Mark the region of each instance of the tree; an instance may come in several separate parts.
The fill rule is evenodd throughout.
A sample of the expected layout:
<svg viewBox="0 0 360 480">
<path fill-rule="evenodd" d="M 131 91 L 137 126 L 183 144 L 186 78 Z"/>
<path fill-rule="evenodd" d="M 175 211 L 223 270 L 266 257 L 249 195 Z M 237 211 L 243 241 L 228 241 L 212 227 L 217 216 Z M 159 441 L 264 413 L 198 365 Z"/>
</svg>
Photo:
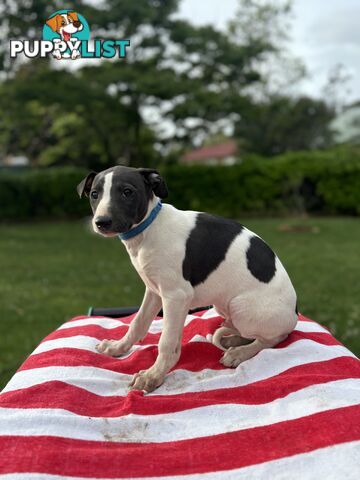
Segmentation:
<svg viewBox="0 0 360 480">
<path fill-rule="evenodd" d="M 44 20 L 56 10 L 69 7 L 82 13 L 90 25 L 93 38 L 131 38 L 131 44 L 126 60 L 93 62 L 80 69 L 54 69 L 55 61 L 51 59 L 25 62 L 5 63 L 7 78 L 0 87 L 0 106 L 5 113 L 0 122 L 0 132 L 5 153 L 20 148 L 29 154 L 34 161 L 46 164 L 76 162 L 104 168 L 120 161 L 128 165 L 153 164 L 159 157 L 158 151 L 170 144 L 185 147 L 204 140 L 210 135 L 221 134 L 225 127 L 237 126 L 237 131 L 247 135 L 242 121 L 246 118 L 250 120 L 265 106 L 263 95 L 257 95 L 263 86 L 268 84 L 265 64 L 280 53 L 280 39 L 285 38 L 282 30 L 288 11 L 287 3 L 275 8 L 270 1 L 239 0 L 240 13 L 227 31 L 219 31 L 211 26 L 197 27 L 186 21 L 174 18 L 180 0 L 105 0 L 99 5 L 83 1 L 69 2 L 34 0 L 0 0 L 3 15 L 2 26 L 9 38 L 40 38 Z M 170 135 L 164 133 L 164 124 L 172 128 Z"/>
<path fill-rule="evenodd" d="M 251 109 L 245 112 L 235 127 L 235 136 L 242 140 L 243 149 L 266 156 L 276 155 L 287 151 L 308 150 L 328 147 L 332 142 L 333 133 L 330 127 L 330 122 L 334 116 L 334 112 L 323 100 L 315 100 L 304 96 L 297 98 L 292 98 L 280 96 L 275 96 L 262 103 L 259 103 Z"/>
<path fill-rule="evenodd" d="M 25 64 L 18 70 L 15 77 L 0 84 L 0 107 L 2 114 L 0 121 L 0 138 L 3 152 L 8 154 L 25 153 L 34 163 L 45 164 L 71 164 L 86 165 L 97 168 L 117 163 L 125 152 L 133 143 L 128 127 L 131 114 L 125 106 L 113 100 L 112 96 L 82 78 L 81 71 L 75 74 L 67 71 L 57 71 L 49 68 L 47 62 L 43 65 L 41 60 Z M 148 158 L 152 159 L 154 138 L 146 127 L 142 133 L 141 141 Z"/>
</svg>

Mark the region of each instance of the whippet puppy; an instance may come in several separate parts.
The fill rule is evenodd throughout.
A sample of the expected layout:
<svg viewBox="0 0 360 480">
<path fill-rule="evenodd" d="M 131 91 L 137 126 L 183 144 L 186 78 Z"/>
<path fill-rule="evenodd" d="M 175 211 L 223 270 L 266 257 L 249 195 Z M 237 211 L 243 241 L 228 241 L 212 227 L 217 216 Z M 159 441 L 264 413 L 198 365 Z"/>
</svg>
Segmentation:
<svg viewBox="0 0 360 480">
<path fill-rule="evenodd" d="M 234 367 L 251 358 L 263 349 L 273 347 L 286 338 L 297 322 L 296 294 L 287 272 L 278 258 L 268 245 L 257 235 L 235 221 L 197 211 L 182 211 L 169 204 L 162 204 L 161 200 L 168 196 L 168 191 L 164 180 L 156 170 L 151 169 L 117 166 L 99 173 L 92 172 L 76 187 L 79 195 L 89 197 L 93 215 L 92 225 L 95 232 L 107 237 L 119 237 L 127 249 L 132 263 L 145 284 L 145 293 L 142 303 L 125 336 L 120 340 L 103 340 L 97 347 L 97 351 L 114 357 L 126 353 L 137 342 L 144 338 L 154 318 L 162 307 L 164 315 L 164 325 L 158 348 L 158 357 L 151 367 L 134 375 L 129 388 L 150 392 L 162 384 L 166 375 L 180 358 L 182 333 L 186 316 L 189 309 L 212 304 L 224 319 L 224 323 L 213 335 L 213 344 L 225 351 L 220 362 L 225 366 Z"/>
</svg>

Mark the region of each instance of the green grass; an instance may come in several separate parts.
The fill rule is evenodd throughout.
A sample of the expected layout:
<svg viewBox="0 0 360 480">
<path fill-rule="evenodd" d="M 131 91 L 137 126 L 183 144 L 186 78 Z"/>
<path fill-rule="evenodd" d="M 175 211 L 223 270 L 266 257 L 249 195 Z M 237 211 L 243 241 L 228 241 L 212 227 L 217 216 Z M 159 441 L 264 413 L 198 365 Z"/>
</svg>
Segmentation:
<svg viewBox="0 0 360 480">
<path fill-rule="evenodd" d="M 105 239 L 90 233 L 84 223 L 65 222 L 11 225 L 0 225 L 0 388 L 6 383 L 26 357 L 47 334 L 71 317 L 86 313 L 89 306 L 126 306 L 140 304 L 144 287 L 133 268 L 121 242 L 116 239 Z M 346 218 L 314 218 L 305 220 L 265 219 L 248 220 L 243 223 L 262 236 L 277 252 L 288 271 L 298 292 L 299 308 L 302 313 L 330 327 L 333 333 L 355 353 L 360 354 L 360 308 L 359 253 L 360 223 L 358 219 Z M 279 225 L 296 223 L 319 227 L 318 233 L 293 233 L 278 231 Z"/>
</svg>

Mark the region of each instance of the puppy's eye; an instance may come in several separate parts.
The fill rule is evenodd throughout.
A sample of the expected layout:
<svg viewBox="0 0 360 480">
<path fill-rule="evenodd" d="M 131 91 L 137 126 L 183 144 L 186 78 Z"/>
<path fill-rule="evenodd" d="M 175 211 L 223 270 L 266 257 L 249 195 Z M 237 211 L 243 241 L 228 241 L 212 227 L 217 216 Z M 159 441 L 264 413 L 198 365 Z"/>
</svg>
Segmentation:
<svg viewBox="0 0 360 480">
<path fill-rule="evenodd" d="M 125 188 L 123 192 L 123 194 L 126 198 L 127 197 L 131 196 L 133 192 L 132 191 L 131 189 Z"/>
<path fill-rule="evenodd" d="M 65 21 L 64 20 L 60 23 L 63 25 L 65 25 Z"/>
<path fill-rule="evenodd" d="M 96 191 L 92 191 L 90 195 L 92 199 L 97 199 L 98 197 L 98 192 Z"/>
</svg>

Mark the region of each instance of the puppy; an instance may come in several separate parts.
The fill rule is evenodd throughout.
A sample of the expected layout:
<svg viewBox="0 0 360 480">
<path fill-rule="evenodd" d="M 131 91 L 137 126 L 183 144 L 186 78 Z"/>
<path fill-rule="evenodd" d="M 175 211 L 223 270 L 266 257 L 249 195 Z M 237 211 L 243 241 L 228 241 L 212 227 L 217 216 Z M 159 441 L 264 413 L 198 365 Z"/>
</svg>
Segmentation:
<svg viewBox="0 0 360 480">
<path fill-rule="evenodd" d="M 274 346 L 286 338 L 297 324 L 296 294 L 288 275 L 277 256 L 262 239 L 237 222 L 205 213 L 178 210 L 170 204 L 161 204 L 161 199 L 167 197 L 168 191 L 164 180 L 156 170 L 117 166 L 99 173 L 91 172 L 77 187 L 79 195 L 89 197 L 93 215 L 92 225 L 95 232 L 107 237 L 119 237 L 127 249 L 132 263 L 142 279 L 146 288 L 142 303 L 125 336 L 120 340 L 103 340 L 97 347 L 97 351 L 113 356 L 118 356 L 125 353 L 137 342 L 144 338 L 152 321 L 162 306 L 164 314 L 164 327 L 159 343 L 159 352 L 156 361 L 148 370 L 140 371 L 133 378 L 129 388 L 150 392 L 162 384 L 167 373 L 177 362 L 180 356 L 182 332 L 188 309 L 206 305 L 213 305 L 225 321 L 213 336 L 213 343 L 225 351 L 220 362 L 225 366 L 234 367 L 251 358 L 263 349 Z"/>
<path fill-rule="evenodd" d="M 78 16 L 76 12 L 68 12 L 64 14 L 57 14 L 46 21 L 46 24 L 55 32 L 59 34 L 60 38 L 53 41 L 56 43 L 62 41 L 66 42 L 73 41 L 71 35 L 83 29 L 83 24 L 79 21 Z M 65 58 L 69 58 L 70 56 L 68 53 L 61 54 L 60 50 L 55 47 L 53 54 L 58 59 Z M 80 53 L 78 49 L 74 49 L 71 53 L 71 57 L 73 59 L 80 57 Z"/>
</svg>

